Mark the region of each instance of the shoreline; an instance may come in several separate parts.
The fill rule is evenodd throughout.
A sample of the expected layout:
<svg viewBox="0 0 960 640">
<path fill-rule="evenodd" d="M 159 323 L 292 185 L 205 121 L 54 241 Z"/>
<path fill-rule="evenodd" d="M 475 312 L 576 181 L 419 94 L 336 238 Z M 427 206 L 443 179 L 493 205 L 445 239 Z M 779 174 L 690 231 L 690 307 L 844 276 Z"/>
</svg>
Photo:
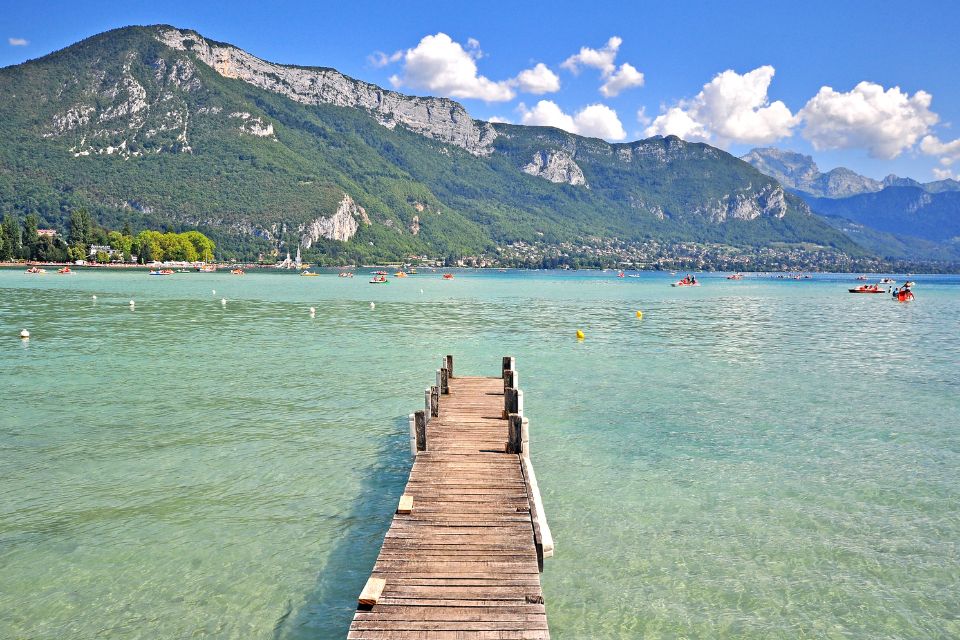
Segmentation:
<svg viewBox="0 0 960 640">
<path fill-rule="evenodd" d="M 689 273 L 702 274 L 730 274 L 737 273 L 756 276 L 818 275 L 917 276 L 960 275 L 958 271 L 800 271 L 796 270 L 776 271 L 677 269 L 673 270 L 657 269 L 598 268 L 594 267 L 548 269 L 525 267 L 483 267 L 453 266 L 449 267 L 418 267 L 418 269 L 430 269 L 420 274 L 424 275 L 446 271 L 485 272 L 537 272 L 550 271 L 563 272 L 628 273 L 673 274 Z M 75 271 L 91 270 L 146 271 L 163 268 L 186 269 L 190 273 L 211 273 L 199 271 L 194 265 L 187 263 L 125 264 L 118 263 L 77 265 L 69 262 L 51 262 L 22 261 L 18 262 L 0 262 L 0 270 L 13 270 L 34 267 L 54 269 L 68 267 Z M 278 268 L 273 265 L 261 265 L 254 263 L 207 263 L 217 268 L 213 273 L 224 272 L 239 268 L 250 271 L 294 274 L 298 275 L 305 270 L 322 273 L 333 273 L 347 271 L 359 273 L 367 269 L 391 269 L 396 267 L 391 265 L 306 266 L 300 269 L 292 268 Z"/>
</svg>

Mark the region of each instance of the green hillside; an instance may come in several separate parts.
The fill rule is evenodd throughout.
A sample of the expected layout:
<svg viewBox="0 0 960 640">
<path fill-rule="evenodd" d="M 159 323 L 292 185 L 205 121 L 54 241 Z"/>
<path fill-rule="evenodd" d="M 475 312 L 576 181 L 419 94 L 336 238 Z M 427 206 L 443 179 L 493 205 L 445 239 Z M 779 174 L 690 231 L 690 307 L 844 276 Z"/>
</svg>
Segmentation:
<svg viewBox="0 0 960 640">
<path fill-rule="evenodd" d="M 157 36 L 170 27 L 130 27 L 101 34 L 37 60 L 0 70 L 0 209 L 17 214 L 38 213 L 42 225 L 65 229 L 71 210 L 85 205 L 103 226 L 182 230 L 197 228 L 216 241 L 221 257 L 246 258 L 303 245 L 306 255 L 332 262 L 399 258 L 410 254 L 475 255 L 517 241 L 555 243 L 593 237 L 670 242 L 691 241 L 751 248 L 783 243 L 817 245 L 838 253 L 863 256 L 863 250 L 810 212 L 804 203 L 749 165 L 720 150 L 670 137 L 614 145 L 548 128 L 492 125 L 493 142 L 479 150 L 445 141 L 446 127 L 491 125 L 457 120 L 456 102 L 403 96 L 340 76 L 332 70 L 272 66 L 255 76 L 258 83 L 285 89 L 291 81 L 284 74 L 332 76 L 339 91 L 374 92 L 404 113 L 432 100 L 452 113 L 452 120 L 425 131 L 404 124 L 384 126 L 380 111 L 336 104 L 345 101 L 335 94 L 327 103 L 309 104 L 298 94 L 291 98 L 207 65 L 201 56 L 230 47 L 188 34 L 174 49 Z M 521 170 L 538 157 L 569 169 L 571 181 L 559 182 Z M 237 61 L 251 57 L 233 48 Z"/>
</svg>

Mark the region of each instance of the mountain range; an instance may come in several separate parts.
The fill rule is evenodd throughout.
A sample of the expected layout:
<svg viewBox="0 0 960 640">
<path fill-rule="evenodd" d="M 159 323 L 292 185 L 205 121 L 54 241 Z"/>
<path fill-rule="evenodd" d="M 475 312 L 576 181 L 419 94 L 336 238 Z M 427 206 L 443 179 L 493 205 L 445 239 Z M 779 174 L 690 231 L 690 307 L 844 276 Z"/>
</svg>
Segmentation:
<svg viewBox="0 0 960 640">
<path fill-rule="evenodd" d="M 620 243 L 705 244 L 746 251 L 796 249 L 830 256 L 864 258 L 871 253 L 846 230 L 811 211 L 808 194 L 717 148 L 668 136 L 617 145 L 551 128 L 474 121 L 460 103 L 444 98 L 408 96 L 345 76 L 334 69 L 272 64 L 229 44 L 209 40 L 194 31 L 161 25 L 118 29 L 94 36 L 60 51 L 0 71 L 0 209 L 18 214 L 38 213 L 44 225 L 64 229 L 71 210 L 86 206 L 102 225 L 162 228 L 177 231 L 196 227 L 216 240 L 222 256 L 242 258 L 299 247 L 328 261 L 353 262 L 426 254 L 448 256 L 494 254 L 505 246 Z"/>
<path fill-rule="evenodd" d="M 752 149 L 743 159 L 762 172 L 776 179 L 788 190 L 800 196 L 817 213 L 826 217 L 828 223 L 843 231 L 862 246 L 886 257 L 925 260 L 951 261 L 960 259 L 960 182 L 950 179 L 924 183 L 911 179 L 890 175 L 880 181 L 860 175 L 841 166 L 823 174 L 810 156 L 774 148 Z"/>
</svg>

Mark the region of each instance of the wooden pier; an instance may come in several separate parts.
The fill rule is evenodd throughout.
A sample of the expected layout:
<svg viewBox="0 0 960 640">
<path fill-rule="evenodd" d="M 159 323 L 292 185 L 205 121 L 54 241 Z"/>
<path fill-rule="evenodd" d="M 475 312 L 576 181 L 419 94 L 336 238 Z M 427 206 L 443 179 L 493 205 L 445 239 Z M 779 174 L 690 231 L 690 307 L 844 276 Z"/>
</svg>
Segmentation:
<svg viewBox="0 0 960 640">
<path fill-rule="evenodd" d="M 348 639 L 409 639 L 428 640 L 477 638 L 502 640 L 550 638 L 540 579 L 544 558 L 553 554 L 553 541 L 545 519 L 539 491 L 529 456 L 529 422 L 523 415 L 523 397 L 513 357 L 504 357 L 500 377 L 454 377 L 452 356 L 447 356 L 436 376 L 436 384 L 424 391 L 424 409 L 410 416 L 411 451 L 415 458 L 409 478 L 371 576 L 358 599 L 358 608 L 349 631 Z"/>
</svg>

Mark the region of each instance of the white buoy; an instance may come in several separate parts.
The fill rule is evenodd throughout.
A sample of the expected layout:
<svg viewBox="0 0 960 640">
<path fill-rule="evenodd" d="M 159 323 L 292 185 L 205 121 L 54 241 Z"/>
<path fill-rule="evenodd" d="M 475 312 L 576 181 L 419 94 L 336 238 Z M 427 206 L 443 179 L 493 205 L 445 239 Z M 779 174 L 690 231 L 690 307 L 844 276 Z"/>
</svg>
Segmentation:
<svg viewBox="0 0 960 640">
<path fill-rule="evenodd" d="M 375 309 L 375 304 L 374 302 L 370 302 L 370 309 Z"/>
<path fill-rule="evenodd" d="M 212 295 L 215 295 L 216 294 L 216 290 L 214 288 L 212 291 Z"/>
<path fill-rule="evenodd" d="M 316 312 L 316 311 L 315 307 L 310 307 L 309 312 L 311 316 L 314 316 Z"/>
<path fill-rule="evenodd" d="M 30 335 L 29 331 L 25 329 L 22 329 L 19 335 L 20 339 L 29 339 Z"/>
<path fill-rule="evenodd" d="M 135 306 L 135 301 L 131 299 L 129 302 L 129 305 L 131 308 Z"/>
<path fill-rule="evenodd" d="M 228 301 L 224 298 L 221 298 L 221 304 L 222 306 L 226 306 L 227 302 Z"/>
<path fill-rule="evenodd" d="M 421 289 L 419 290 L 420 294 L 422 294 L 425 292 L 423 291 L 425 290 Z"/>
<path fill-rule="evenodd" d="M 95 300 L 97 300 L 97 296 L 96 295 L 92 295 L 92 299 Z"/>
</svg>

